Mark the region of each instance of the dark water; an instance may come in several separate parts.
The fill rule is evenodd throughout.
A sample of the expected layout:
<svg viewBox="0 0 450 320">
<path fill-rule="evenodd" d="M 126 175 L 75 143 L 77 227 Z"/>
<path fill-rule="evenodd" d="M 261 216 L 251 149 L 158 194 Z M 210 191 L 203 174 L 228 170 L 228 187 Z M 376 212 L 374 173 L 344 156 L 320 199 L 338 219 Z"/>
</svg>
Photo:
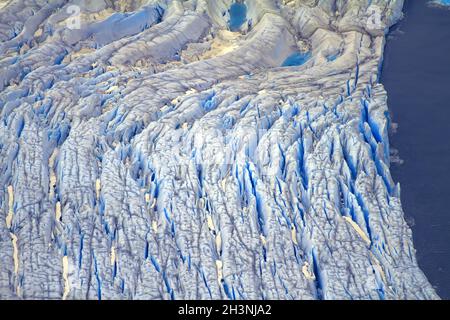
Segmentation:
<svg viewBox="0 0 450 320">
<path fill-rule="evenodd" d="M 230 15 L 230 20 L 229 25 L 230 31 L 238 31 L 242 25 L 246 20 L 247 10 L 247 6 L 243 3 L 234 2 L 230 7 L 229 13 Z"/>
<path fill-rule="evenodd" d="M 407 220 L 414 221 L 412 228 L 419 265 L 442 299 L 450 299 L 450 9 L 428 7 L 426 0 L 407 0 L 405 6 L 406 17 L 392 31 L 386 47 L 384 66 L 381 80 L 388 92 L 390 110 L 393 121 L 399 125 L 398 132 L 391 134 L 391 147 L 399 150 L 399 154 L 404 163 L 400 165 L 392 164 L 391 171 L 395 181 L 400 181 L 402 202 Z"/>
</svg>

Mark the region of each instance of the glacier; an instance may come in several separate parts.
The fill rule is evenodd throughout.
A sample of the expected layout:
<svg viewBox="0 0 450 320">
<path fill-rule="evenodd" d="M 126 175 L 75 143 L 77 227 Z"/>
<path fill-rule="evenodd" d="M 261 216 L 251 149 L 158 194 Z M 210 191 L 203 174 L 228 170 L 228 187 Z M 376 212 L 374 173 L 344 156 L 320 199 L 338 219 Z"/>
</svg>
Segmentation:
<svg viewBox="0 0 450 320">
<path fill-rule="evenodd" d="M 72 0 L 13 0 L 0 2 L 0 269 L 0 299 L 438 299 L 437 294 L 417 265 L 411 231 L 403 216 L 399 185 L 390 177 L 389 129 L 391 125 L 386 92 L 379 82 L 386 33 L 402 16 L 403 0 L 237 0 L 246 17 L 230 17 L 233 0 Z M 285 63 L 293 55 L 307 57 L 299 63 Z"/>
<path fill-rule="evenodd" d="M 450 6 L 450 0 L 436 0 L 428 2 L 433 5 L 444 6 L 444 7 L 446 6 Z"/>
</svg>

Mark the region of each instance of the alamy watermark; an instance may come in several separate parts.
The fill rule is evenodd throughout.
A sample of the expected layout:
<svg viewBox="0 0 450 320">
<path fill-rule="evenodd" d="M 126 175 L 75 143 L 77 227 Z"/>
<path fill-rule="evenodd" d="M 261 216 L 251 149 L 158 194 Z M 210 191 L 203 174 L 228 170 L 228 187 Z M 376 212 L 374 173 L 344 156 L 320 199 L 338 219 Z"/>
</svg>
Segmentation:
<svg viewBox="0 0 450 320">
<path fill-rule="evenodd" d="M 66 26 L 68 29 L 75 30 L 81 29 L 81 7 L 77 5 L 70 5 L 66 8 L 66 12 L 69 14 L 69 18 L 66 21 Z"/>
<path fill-rule="evenodd" d="M 372 4 L 368 7 L 367 12 L 367 16 L 366 27 L 369 29 L 382 29 L 384 26 L 382 19 L 382 12 L 381 8 L 377 5 Z"/>
</svg>

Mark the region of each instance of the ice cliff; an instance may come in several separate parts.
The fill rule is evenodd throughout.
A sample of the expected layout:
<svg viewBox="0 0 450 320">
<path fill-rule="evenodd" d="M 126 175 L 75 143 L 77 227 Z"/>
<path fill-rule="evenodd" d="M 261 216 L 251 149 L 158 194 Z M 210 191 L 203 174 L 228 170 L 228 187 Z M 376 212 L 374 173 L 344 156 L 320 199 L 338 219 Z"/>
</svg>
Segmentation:
<svg viewBox="0 0 450 320">
<path fill-rule="evenodd" d="M 74 1 L 13 0 L 0 3 L 0 299 L 435 299 L 437 295 L 417 265 L 410 231 L 402 211 L 399 186 L 394 183 L 389 172 L 389 117 L 386 92 L 378 80 L 386 32 L 402 15 L 403 0 L 243 0 L 245 20 L 230 32 L 232 0 L 118 0 Z"/>
</svg>

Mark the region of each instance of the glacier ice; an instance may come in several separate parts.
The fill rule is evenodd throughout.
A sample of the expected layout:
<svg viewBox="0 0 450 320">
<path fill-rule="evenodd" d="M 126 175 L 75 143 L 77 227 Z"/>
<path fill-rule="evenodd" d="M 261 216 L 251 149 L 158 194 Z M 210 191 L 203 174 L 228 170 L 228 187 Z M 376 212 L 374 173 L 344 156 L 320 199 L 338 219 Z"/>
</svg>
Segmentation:
<svg viewBox="0 0 450 320">
<path fill-rule="evenodd" d="M 432 0 L 434 1 L 429 1 L 430 4 L 440 6 L 450 6 L 450 0 Z"/>
<path fill-rule="evenodd" d="M 390 176 L 388 131 L 390 126 L 386 92 L 378 80 L 387 30 L 402 17 L 403 0 L 246 0 L 245 22 L 229 31 L 232 0 L 123 0 L 67 1 L 14 0 L 0 3 L 0 191 L 0 299 L 435 299 L 439 298 L 417 265 L 410 227 L 404 222 L 399 189 Z M 298 52 L 308 52 L 308 59 L 301 65 L 282 66 L 287 58 Z"/>
</svg>

